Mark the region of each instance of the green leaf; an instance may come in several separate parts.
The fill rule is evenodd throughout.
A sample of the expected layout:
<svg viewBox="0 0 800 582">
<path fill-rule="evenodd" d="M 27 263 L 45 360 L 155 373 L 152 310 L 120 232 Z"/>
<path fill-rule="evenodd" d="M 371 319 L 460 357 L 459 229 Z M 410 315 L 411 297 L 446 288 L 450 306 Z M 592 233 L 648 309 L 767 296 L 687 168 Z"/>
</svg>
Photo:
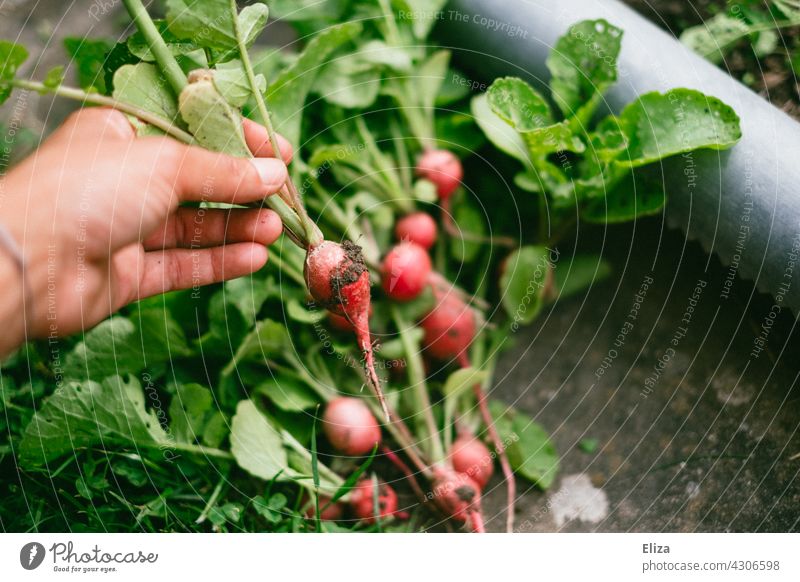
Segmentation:
<svg viewBox="0 0 800 582">
<path fill-rule="evenodd" d="M 55 67 L 48 71 L 48 72 L 43 80 L 43 85 L 49 89 L 53 90 L 57 88 L 62 84 L 64 77 L 64 67 L 59 65 Z"/>
<path fill-rule="evenodd" d="M 233 60 L 228 62 L 217 64 L 214 71 L 213 80 L 214 84 L 219 92 L 232 107 L 239 108 L 246 104 L 252 95 L 250 85 L 246 73 L 243 68 L 241 61 L 237 60 Z M 258 91 L 263 94 L 266 90 L 267 85 L 266 78 L 260 74 L 255 75 Z"/>
<path fill-rule="evenodd" d="M 564 264 L 564 259 L 559 260 L 554 271 L 555 288 L 560 300 L 584 291 L 595 284 L 607 278 L 611 273 L 611 265 L 599 255 L 579 255 L 570 258 L 568 264 Z"/>
<path fill-rule="evenodd" d="M 209 447 L 218 448 L 222 442 L 228 435 L 230 429 L 227 418 L 218 410 L 214 410 L 207 419 L 202 436 L 202 443 Z"/>
<path fill-rule="evenodd" d="M 577 117 L 587 123 L 603 94 L 617 79 L 617 64 L 623 31 L 602 19 L 582 21 L 572 26 L 567 33 L 558 40 L 546 62 L 552 76 L 550 86 L 555 101 L 566 117 Z"/>
<path fill-rule="evenodd" d="M 154 23 L 158 31 L 163 39 L 170 53 L 175 57 L 191 54 L 199 48 L 197 44 L 188 40 L 181 40 L 169 31 L 167 21 L 160 19 L 155 19 Z M 140 60 L 148 62 L 156 62 L 155 56 L 152 52 L 149 44 L 141 32 L 137 31 L 127 38 L 126 42 L 129 52 Z"/>
<path fill-rule="evenodd" d="M 554 152 L 567 150 L 581 153 L 584 149 L 582 142 L 573 134 L 570 126 L 566 122 L 554 123 L 549 106 L 543 97 L 524 81 L 518 78 L 507 77 L 495 80 L 487 91 L 488 103 L 494 113 L 509 124 L 521 135 L 532 158 L 536 158 Z"/>
<path fill-rule="evenodd" d="M 411 20 L 413 33 L 417 39 L 422 40 L 427 38 L 431 29 L 436 22 L 442 10 L 446 4 L 446 0 L 400 0 L 401 5 L 405 5 L 401 15 L 406 17 L 398 18 L 401 22 Z"/>
<path fill-rule="evenodd" d="M 284 305 L 289 318 L 302 323 L 313 324 L 318 323 L 326 318 L 326 312 L 318 309 L 314 310 L 310 310 L 303 307 L 297 299 L 291 299 Z"/>
<path fill-rule="evenodd" d="M 243 340 L 239 346 L 234 359 L 238 363 L 250 360 L 254 360 L 260 362 L 264 359 L 279 356 L 292 345 L 285 325 L 272 320 L 266 319 L 256 323 L 254 328 Z"/>
<path fill-rule="evenodd" d="M 579 443 L 579 448 L 584 452 L 588 454 L 594 453 L 597 449 L 599 445 L 599 442 L 597 438 L 583 438 Z"/>
<path fill-rule="evenodd" d="M 426 61 L 419 65 L 415 73 L 414 95 L 417 103 L 423 110 L 430 110 L 434 108 L 437 97 L 448 73 L 451 54 L 449 50 L 439 50 L 428 57 Z"/>
<path fill-rule="evenodd" d="M 12 88 L 9 82 L 13 80 L 20 65 L 22 65 L 28 56 L 28 51 L 22 46 L 8 41 L 0 40 L 0 106 L 4 103 L 11 94 Z"/>
<path fill-rule="evenodd" d="M 267 99 L 273 121 L 277 130 L 291 143 L 295 144 L 299 143 L 301 121 L 306 99 L 323 64 L 333 52 L 343 44 L 356 37 L 362 30 L 361 24 L 354 22 L 347 22 L 326 29 L 315 36 L 308 44 L 292 65 L 284 69 L 268 88 Z"/>
<path fill-rule="evenodd" d="M 229 0 L 167 0 L 167 21 L 169 31 L 179 39 L 189 39 L 197 45 L 208 48 L 222 50 L 233 50 L 238 47 L 234 29 Z M 242 9 L 238 16 L 239 29 L 247 47 L 251 46 L 266 25 L 268 16 L 268 7 L 262 3 L 254 3 Z"/>
<path fill-rule="evenodd" d="M 314 20 L 328 22 L 338 21 L 351 0 L 268 0 L 267 3 L 274 18 L 291 22 L 307 21 Z"/>
<path fill-rule="evenodd" d="M 547 248 L 540 246 L 525 246 L 516 250 L 507 258 L 500 280 L 501 302 L 506 312 L 516 325 L 529 323 L 533 321 L 541 309 L 543 297 L 547 291 L 547 287 L 552 267 L 550 252 Z"/>
<path fill-rule="evenodd" d="M 486 380 L 487 372 L 484 370 L 478 370 L 474 368 L 469 367 L 459 369 L 450 374 L 446 380 L 442 388 L 442 392 L 446 399 L 456 399 L 470 389 L 476 384 L 481 384 Z"/>
<path fill-rule="evenodd" d="M 289 412 L 299 412 L 313 408 L 319 404 L 319 397 L 302 382 L 287 375 L 283 374 L 276 377 L 268 377 L 255 387 L 254 392 L 267 396 L 279 409 Z"/>
<path fill-rule="evenodd" d="M 140 383 L 133 376 L 126 379 L 114 375 L 100 383 L 92 381 L 82 382 L 68 382 L 45 401 L 26 428 L 19 447 L 19 461 L 25 467 L 37 466 L 80 448 L 100 445 L 104 447 L 119 446 L 136 448 L 165 446 L 171 442 L 154 413 L 145 411 L 144 396 Z"/>
<path fill-rule="evenodd" d="M 526 82 L 521 79 L 513 77 L 497 78 L 492 84 L 487 91 L 488 102 L 493 112 L 521 133 L 543 128 L 553 123 L 551 111 L 549 106 L 543 97 Z"/>
<path fill-rule="evenodd" d="M 169 408 L 170 421 L 170 431 L 176 440 L 185 443 L 194 443 L 201 438 L 204 432 L 207 420 L 212 412 L 213 398 L 211 391 L 206 387 L 194 383 L 178 384 Z"/>
<path fill-rule="evenodd" d="M 548 489 L 553 483 L 558 472 L 559 464 L 559 458 L 554 446 L 546 430 L 527 416 L 496 401 L 490 403 L 490 409 L 495 420 L 497 430 L 503 442 L 507 444 L 506 450 L 509 461 L 514 471 L 544 489 Z"/>
<path fill-rule="evenodd" d="M 685 29 L 680 36 L 680 41 L 692 50 L 707 59 L 715 63 L 722 62 L 729 48 L 738 41 L 750 33 L 750 26 L 743 19 L 731 16 L 723 12 L 721 12 L 706 20 L 701 24 Z"/>
<path fill-rule="evenodd" d="M 66 378 L 79 380 L 86 379 L 100 380 L 108 376 L 136 373 L 148 366 L 153 367 L 176 358 L 188 356 L 191 352 L 182 331 L 176 322 L 163 309 L 142 310 L 139 316 L 129 319 L 119 316 L 115 316 L 103 322 L 85 334 L 83 339 L 64 358 L 63 373 Z"/>
<path fill-rule="evenodd" d="M 157 115 L 166 120 L 178 120 L 178 109 L 176 101 L 165 79 L 155 65 L 144 63 L 122 65 L 113 76 L 113 95 L 115 99 L 131 104 Z M 162 131 L 135 118 L 130 117 L 139 135 L 162 135 Z"/>
<path fill-rule="evenodd" d="M 460 201 L 456 201 L 452 206 L 453 218 L 454 225 L 457 231 L 465 233 L 463 238 L 457 235 L 450 237 L 450 251 L 454 259 L 462 263 L 470 263 L 486 245 L 484 243 L 468 239 L 472 235 L 483 237 L 486 231 L 486 217 L 476 205 L 470 202 L 467 196 L 462 194 Z"/>
<path fill-rule="evenodd" d="M 589 203 L 581 212 L 581 219 L 587 222 L 601 224 L 608 224 L 628 222 L 646 216 L 660 214 L 666 202 L 666 195 L 661 185 L 647 181 L 635 179 L 635 174 L 631 173 L 621 182 L 608 191 L 605 197 Z"/>
<path fill-rule="evenodd" d="M 178 109 L 182 118 L 199 144 L 211 150 L 238 157 L 251 157 L 251 153 L 245 141 L 240 113 L 230 106 L 214 85 L 211 73 L 206 71 L 190 75 L 189 84 L 182 90 L 178 100 Z"/>
<path fill-rule="evenodd" d="M 366 63 L 387 67 L 396 71 L 409 71 L 413 66 L 411 55 L 401 47 L 396 47 L 388 45 L 382 40 L 370 40 L 361 45 L 355 54 L 361 60 Z"/>
<path fill-rule="evenodd" d="M 232 420 L 231 437 L 231 451 L 239 466 L 254 476 L 267 480 L 273 479 L 278 474 L 289 469 L 287 457 L 280 434 L 267 418 L 258 410 L 253 402 L 249 400 L 243 400 L 237 405 L 236 412 Z"/>
<path fill-rule="evenodd" d="M 105 39 L 95 39 L 68 37 L 64 39 L 64 46 L 72 61 L 77 67 L 78 81 L 81 88 L 87 91 L 94 91 L 104 94 L 108 94 L 112 88 L 106 83 L 105 70 L 106 61 L 114 45 Z"/>
<path fill-rule="evenodd" d="M 616 163 L 629 167 L 639 167 L 675 155 L 703 148 L 718 150 L 729 149 L 741 139 L 740 119 L 733 109 L 718 99 L 690 89 L 675 89 L 664 94 L 653 92 L 645 94 L 624 108 L 618 118 L 619 125 L 628 142 L 627 152 Z"/>
<path fill-rule="evenodd" d="M 316 79 L 312 89 L 329 103 L 345 108 L 357 108 L 361 109 L 369 107 L 375 102 L 381 87 L 382 76 L 380 67 L 365 61 L 356 52 L 334 59 L 326 65 Z"/>
<path fill-rule="evenodd" d="M 498 149 L 522 162 L 526 167 L 530 165 L 526 143 L 513 127 L 492 111 L 486 94 L 481 94 L 474 97 L 471 102 L 471 110 L 476 122 L 486 136 Z"/>
</svg>

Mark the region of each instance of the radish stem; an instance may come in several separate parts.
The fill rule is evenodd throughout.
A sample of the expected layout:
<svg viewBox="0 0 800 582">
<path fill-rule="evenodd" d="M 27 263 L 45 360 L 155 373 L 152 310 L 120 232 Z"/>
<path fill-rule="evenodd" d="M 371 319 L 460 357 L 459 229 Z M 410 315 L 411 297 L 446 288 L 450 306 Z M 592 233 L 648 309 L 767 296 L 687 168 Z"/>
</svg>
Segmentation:
<svg viewBox="0 0 800 582">
<path fill-rule="evenodd" d="M 238 11 L 236 0 L 230 0 L 230 8 L 234 33 L 237 43 L 243 68 L 245 72 L 262 121 L 267 130 L 273 150 L 275 156 L 285 162 L 281 153 L 278 140 L 263 96 L 258 87 L 254 72 L 245 43 L 240 30 L 238 19 Z M 309 246 L 314 247 L 321 243 L 324 239 L 322 232 L 310 218 L 305 208 L 301 197 L 290 176 L 286 183 L 286 188 L 294 204 L 294 209 L 300 217 Z"/>
<path fill-rule="evenodd" d="M 149 47 L 160 67 L 162 72 L 172 87 L 175 95 L 179 95 L 188 82 L 187 77 L 183 72 L 176 60 L 170 51 L 149 15 L 141 0 L 122 0 L 137 28 L 144 37 Z"/>
<path fill-rule="evenodd" d="M 514 525 L 514 510 L 516 494 L 516 485 L 513 473 L 504 445 L 497 432 L 493 419 L 489 410 L 485 391 L 480 383 L 476 383 L 473 388 L 480 412 L 500 462 L 501 467 L 507 487 L 507 512 L 506 529 L 508 533 L 512 533 Z M 463 368 L 471 367 L 469 356 L 463 351 L 459 357 L 459 363 Z"/>
<path fill-rule="evenodd" d="M 135 106 L 104 95 L 86 92 L 80 89 L 65 86 L 49 87 L 39 82 L 17 79 L 10 81 L 12 85 L 21 89 L 36 91 L 40 93 L 52 93 L 58 96 L 96 105 L 109 107 L 132 116 L 157 128 L 179 141 L 189 144 L 196 143 L 192 135 L 176 126 L 174 122 L 163 118 L 153 113 Z"/>
</svg>

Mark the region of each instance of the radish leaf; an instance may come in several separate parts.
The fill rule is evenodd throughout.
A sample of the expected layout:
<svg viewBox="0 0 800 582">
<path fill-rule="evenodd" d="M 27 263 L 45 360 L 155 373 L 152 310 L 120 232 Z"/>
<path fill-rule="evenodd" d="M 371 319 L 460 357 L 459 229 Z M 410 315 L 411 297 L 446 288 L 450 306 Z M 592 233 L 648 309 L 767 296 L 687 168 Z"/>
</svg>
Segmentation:
<svg viewBox="0 0 800 582">
<path fill-rule="evenodd" d="M 105 448 L 115 445 L 127 446 L 132 448 L 169 446 L 171 442 L 155 414 L 145 410 L 144 395 L 140 382 L 130 375 L 126 379 L 113 375 L 100 383 L 93 381 L 69 382 L 45 401 L 26 428 L 19 447 L 19 460 L 24 467 L 32 467 L 45 463 L 77 449 L 101 444 Z"/>
</svg>

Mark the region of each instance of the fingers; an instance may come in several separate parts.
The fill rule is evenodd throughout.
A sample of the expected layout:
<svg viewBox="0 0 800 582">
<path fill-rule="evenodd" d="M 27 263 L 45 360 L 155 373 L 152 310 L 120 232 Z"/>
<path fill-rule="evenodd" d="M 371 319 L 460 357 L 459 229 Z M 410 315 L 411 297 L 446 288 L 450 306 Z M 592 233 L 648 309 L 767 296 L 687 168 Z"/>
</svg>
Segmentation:
<svg viewBox="0 0 800 582">
<path fill-rule="evenodd" d="M 218 246 L 207 249 L 175 249 L 149 252 L 144 254 L 144 262 L 136 298 L 140 299 L 154 295 L 178 290 L 194 288 L 247 275 L 263 267 L 267 260 L 267 250 L 263 245 L 252 243 L 238 243 L 224 246 Z"/>
<path fill-rule="evenodd" d="M 287 180 L 288 174 L 284 163 L 274 158 L 238 158 L 206 150 L 200 147 L 183 145 L 168 138 L 139 139 L 139 146 L 161 152 L 150 154 L 157 156 L 157 172 L 171 182 L 170 186 L 180 201 L 204 201 L 243 204 L 257 201 L 278 191 Z"/>
<path fill-rule="evenodd" d="M 257 157 L 276 157 L 270 141 L 268 133 L 265 127 L 249 119 L 243 119 L 243 129 L 246 142 L 253 155 Z M 291 144 L 279 134 L 277 137 L 279 144 L 281 159 L 287 164 L 291 161 L 293 154 L 293 150 Z"/>
<path fill-rule="evenodd" d="M 267 208 L 225 210 L 182 207 L 170 215 L 169 219 L 146 239 L 143 244 L 147 251 L 174 248 L 201 248 L 240 242 L 254 242 L 265 246 L 273 243 L 282 233 L 282 224 L 277 214 Z"/>
<path fill-rule="evenodd" d="M 111 138 L 129 140 L 135 138 L 135 130 L 125 115 L 117 110 L 105 107 L 84 107 L 70 114 L 60 130 L 71 139 L 77 137 L 98 139 L 103 138 Z"/>
</svg>

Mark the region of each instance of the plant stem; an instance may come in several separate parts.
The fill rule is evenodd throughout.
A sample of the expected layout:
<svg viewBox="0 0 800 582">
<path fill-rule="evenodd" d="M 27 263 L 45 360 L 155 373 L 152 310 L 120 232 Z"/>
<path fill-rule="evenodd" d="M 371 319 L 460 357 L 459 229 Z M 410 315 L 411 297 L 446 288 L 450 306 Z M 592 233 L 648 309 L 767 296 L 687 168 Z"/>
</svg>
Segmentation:
<svg viewBox="0 0 800 582">
<path fill-rule="evenodd" d="M 201 524 L 207 519 L 208 515 L 213 508 L 215 506 L 220 495 L 223 487 L 226 482 L 228 477 L 226 472 L 222 477 L 216 486 L 201 513 L 195 521 L 195 524 Z"/>
<path fill-rule="evenodd" d="M 80 89 L 62 86 L 54 87 L 47 87 L 43 83 L 19 79 L 11 81 L 12 85 L 21 89 L 36 91 L 42 93 L 52 93 L 58 96 L 86 103 L 113 108 L 121 112 L 135 117 L 163 131 L 178 140 L 188 144 L 193 144 L 195 140 L 192 135 L 177 127 L 173 121 L 165 119 L 155 114 L 135 106 L 104 95 L 86 92 Z"/>
<path fill-rule="evenodd" d="M 230 0 L 230 8 L 234 32 L 236 38 L 242 64 L 248 80 L 249 85 L 263 123 L 266 128 L 275 156 L 285 162 L 281 153 L 278 140 L 263 95 L 259 89 L 246 45 L 239 29 L 238 12 L 236 0 Z M 318 227 L 310 218 L 305 208 L 301 197 L 290 176 L 286 183 L 287 190 L 294 203 L 294 209 L 298 214 L 310 247 L 316 246 L 324 240 L 324 236 Z"/>
<path fill-rule="evenodd" d="M 396 307 L 392 305 L 392 315 L 398 329 L 408 364 L 408 370 L 409 380 L 416 399 L 417 413 L 422 415 L 430 441 L 429 450 L 432 462 L 436 464 L 442 461 L 445 457 L 438 428 L 434 417 L 426 383 L 425 376 L 419 349 L 409 332 L 410 327 Z"/>
<path fill-rule="evenodd" d="M 479 382 L 472 387 L 482 417 L 493 446 L 498 457 L 507 487 L 507 514 L 506 529 L 508 533 L 512 533 L 514 524 L 514 510 L 516 494 L 516 485 L 513 473 L 504 444 L 497 431 L 488 406 L 488 401 L 484 387 Z M 466 352 L 462 352 L 459 358 L 459 365 L 463 368 L 471 367 L 470 359 Z"/>
<path fill-rule="evenodd" d="M 175 94 L 179 95 L 188 82 L 186 77 L 164 41 L 144 6 L 140 0 L 122 0 L 137 28 L 144 37 L 162 72 L 172 87 Z"/>
</svg>

